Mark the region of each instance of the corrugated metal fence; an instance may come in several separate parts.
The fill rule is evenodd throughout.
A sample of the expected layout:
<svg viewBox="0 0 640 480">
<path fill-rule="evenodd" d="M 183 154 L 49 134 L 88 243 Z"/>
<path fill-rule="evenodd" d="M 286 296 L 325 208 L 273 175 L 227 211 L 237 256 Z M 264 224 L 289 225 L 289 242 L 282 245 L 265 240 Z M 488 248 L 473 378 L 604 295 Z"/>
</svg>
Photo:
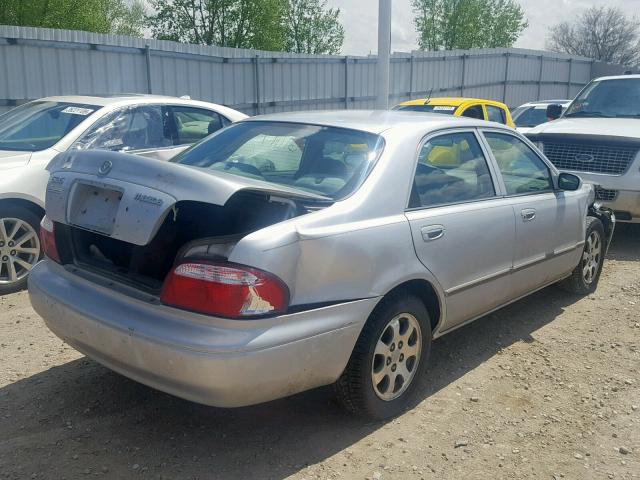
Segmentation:
<svg viewBox="0 0 640 480">
<path fill-rule="evenodd" d="M 53 95 L 72 94 L 152 93 L 177 96 L 189 95 L 193 98 L 224 104 L 251 114 L 291 110 L 373 108 L 375 101 L 375 57 L 314 56 L 203 46 L 74 31 L 22 27 L 0 26 L 0 111 L 32 99 Z M 391 60 L 391 103 L 423 96 L 473 96 L 501 100 L 511 106 L 538 99 L 571 97 L 594 76 L 621 72 L 623 67 L 598 63 L 585 58 L 553 53 L 516 49 L 483 49 L 463 51 L 396 53 Z"/>
</svg>

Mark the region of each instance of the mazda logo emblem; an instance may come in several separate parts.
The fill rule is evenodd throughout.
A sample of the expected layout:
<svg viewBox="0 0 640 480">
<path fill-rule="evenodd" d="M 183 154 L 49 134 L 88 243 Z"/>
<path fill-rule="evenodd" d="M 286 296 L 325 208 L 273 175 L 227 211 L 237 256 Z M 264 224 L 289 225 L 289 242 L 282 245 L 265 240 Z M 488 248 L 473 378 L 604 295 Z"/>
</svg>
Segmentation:
<svg viewBox="0 0 640 480">
<path fill-rule="evenodd" d="M 578 154 L 574 157 L 577 162 L 584 163 L 594 162 L 594 156 L 589 154 Z"/>
<path fill-rule="evenodd" d="M 100 175 L 104 175 L 108 174 L 111 170 L 113 166 L 112 162 L 108 160 L 103 162 L 98 171 L 99 176 Z"/>
</svg>

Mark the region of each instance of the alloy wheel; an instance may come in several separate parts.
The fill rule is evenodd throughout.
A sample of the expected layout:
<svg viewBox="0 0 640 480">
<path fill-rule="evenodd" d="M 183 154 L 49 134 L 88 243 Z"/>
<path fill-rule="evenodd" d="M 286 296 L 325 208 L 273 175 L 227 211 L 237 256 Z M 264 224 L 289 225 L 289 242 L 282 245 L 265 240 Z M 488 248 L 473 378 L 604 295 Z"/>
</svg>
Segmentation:
<svg viewBox="0 0 640 480">
<path fill-rule="evenodd" d="M 597 275 L 601 260 L 602 250 L 602 244 L 600 234 L 596 231 L 592 231 L 586 240 L 582 260 L 582 268 L 583 278 L 586 284 L 591 284 L 595 279 Z"/>
<path fill-rule="evenodd" d="M 28 222 L 17 218 L 0 218 L 0 284 L 5 285 L 13 284 L 25 278 L 39 259 L 40 253 L 40 244 L 37 232 Z"/>
<path fill-rule="evenodd" d="M 391 319 L 382 332 L 375 347 L 371 371 L 371 377 L 374 390 L 377 396 L 384 401 L 391 401 L 402 395 L 410 385 L 416 373 L 422 351 L 422 336 L 419 322 L 416 317 L 408 313 L 402 313 Z"/>
</svg>

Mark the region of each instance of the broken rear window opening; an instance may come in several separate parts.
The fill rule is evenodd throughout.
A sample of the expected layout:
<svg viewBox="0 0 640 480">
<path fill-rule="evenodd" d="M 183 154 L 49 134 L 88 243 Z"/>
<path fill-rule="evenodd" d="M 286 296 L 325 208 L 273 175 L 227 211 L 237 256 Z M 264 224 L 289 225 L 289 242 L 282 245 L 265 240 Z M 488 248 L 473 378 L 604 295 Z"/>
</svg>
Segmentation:
<svg viewBox="0 0 640 480">
<path fill-rule="evenodd" d="M 380 136 L 365 132 L 341 128 L 291 123 L 260 121 L 248 121 L 232 125 L 180 154 L 172 162 L 228 173 L 290 187 L 339 200 L 345 198 L 358 189 L 375 164 L 383 148 L 384 142 Z"/>
</svg>

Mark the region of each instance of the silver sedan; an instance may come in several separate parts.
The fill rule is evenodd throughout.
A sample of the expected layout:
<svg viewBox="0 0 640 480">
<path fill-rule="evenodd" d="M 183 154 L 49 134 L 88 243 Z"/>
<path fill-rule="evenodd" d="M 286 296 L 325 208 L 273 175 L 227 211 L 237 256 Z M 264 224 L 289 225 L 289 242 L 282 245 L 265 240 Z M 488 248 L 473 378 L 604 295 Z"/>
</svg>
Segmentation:
<svg viewBox="0 0 640 480">
<path fill-rule="evenodd" d="M 422 390 L 432 340 L 547 285 L 558 282 L 571 291 L 585 294 L 595 290 L 615 221 L 612 214 L 593 205 L 593 188 L 572 174 L 560 174 L 532 144 L 508 127 L 476 120 L 406 112 L 342 111 L 280 114 L 248 119 L 227 127 L 166 163 L 119 153 L 97 151 L 61 153 L 51 164 L 41 239 L 47 258 L 33 269 L 29 282 L 30 301 L 52 331 L 72 346 L 115 371 L 153 387 L 203 404 L 231 407 L 260 403 L 322 385 L 335 384 L 337 394 L 350 411 L 378 418 L 396 415 L 409 405 Z"/>
</svg>

